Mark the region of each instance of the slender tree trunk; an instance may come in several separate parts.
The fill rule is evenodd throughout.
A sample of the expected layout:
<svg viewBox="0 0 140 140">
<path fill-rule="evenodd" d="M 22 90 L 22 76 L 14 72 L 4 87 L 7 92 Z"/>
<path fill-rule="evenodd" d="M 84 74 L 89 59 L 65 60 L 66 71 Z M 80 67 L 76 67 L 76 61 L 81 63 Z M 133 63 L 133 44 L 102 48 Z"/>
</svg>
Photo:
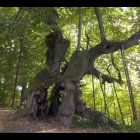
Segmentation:
<svg viewBox="0 0 140 140">
<path fill-rule="evenodd" d="M 134 98 L 133 92 L 130 79 L 127 65 L 125 55 L 124 49 L 122 44 L 121 53 L 121 54 L 124 66 L 125 73 L 127 81 L 128 88 L 129 92 L 129 94 L 131 105 L 133 116 L 133 120 L 135 120 L 133 121 L 138 120 L 137 112 L 135 103 Z"/>
<path fill-rule="evenodd" d="M 108 116 L 110 117 L 109 109 L 107 105 L 106 96 L 106 84 L 104 82 L 104 96 L 106 104 L 105 108 Z"/>
<path fill-rule="evenodd" d="M 123 125 L 125 125 L 125 123 L 122 111 L 119 99 L 117 93 L 116 86 L 115 88 L 115 83 L 113 81 L 113 87 L 114 91 L 117 101 L 120 113 Z M 111 74 L 108 68 L 107 70 L 108 72 L 111 77 Z"/>
<path fill-rule="evenodd" d="M 26 89 L 27 85 L 27 83 L 23 83 L 21 93 L 20 99 L 20 103 L 19 107 L 21 108 L 22 104 L 24 100 L 24 93 Z"/>
<path fill-rule="evenodd" d="M 80 44 L 81 40 L 82 28 L 82 11 L 81 7 L 78 8 L 79 16 L 79 25 L 78 29 L 79 27 L 78 36 L 77 49 L 77 51 L 80 51 Z"/>
<path fill-rule="evenodd" d="M 130 115 L 131 119 L 131 126 L 133 123 L 133 117 L 131 116 Z"/>
<path fill-rule="evenodd" d="M 106 115 L 107 112 L 107 106 L 106 97 L 105 88 L 105 84 L 102 85 L 103 87 L 102 86 L 103 90 L 104 104 L 104 109 Z"/>
<path fill-rule="evenodd" d="M 95 7 L 95 13 L 98 21 L 100 32 L 101 42 L 102 42 L 106 41 L 106 37 L 103 24 L 102 20 L 102 16 L 101 15 L 98 7 Z"/>
<path fill-rule="evenodd" d="M 101 103 L 101 112 L 103 112 L 103 108 L 102 101 L 102 97 L 100 101 Z"/>
<path fill-rule="evenodd" d="M 115 102 L 115 96 L 113 90 L 113 86 L 111 85 L 112 92 L 113 96 L 113 103 L 114 115 L 114 119 L 115 121 L 117 117 L 116 116 L 116 112 L 115 105 L 116 107 Z"/>
<path fill-rule="evenodd" d="M 100 77 L 99 79 L 101 90 L 103 94 L 104 101 L 104 105 L 105 115 L 107 111 L 108 115 L 109 115 L 109 113 L 106 101 L 106 97 L 105 92 L 102 85 Z"/>
<path fill-rule="evenodd" d="M 98 21 L 99 27 L 100 32 L 101 42 L 105 42 L 106 41 L 106 37 L 103 24 L 101 15 L 98 7 L 95 7 L 95 13 Z M 104 101 L 105 113 L 105 115 L 107 110 L 108 114 L 109 116 L 109 113 L 106 101 L 106 97 L 105 92 L 103 89 L 100 78 L 99 78 L 101 90 L 102 90 Z"/>
<path fill-rule="evenodd" d="M 120 113 L 123 125 L 125 125 L 125 123 L 122 111 L 121 107 L 117 93 L 114 81 L 113 84 L 113 86 L 115 94 L 117 101 Z"/>
<path fill-rule="evenodd" d="M 92 74 L 92 81 L 93 93 L 93 98 L 94 110 L 96 110 L 96 104 L 95 91 L 94 82 L 94 78 Z"/>
<path fill-rule="evenodd" d="M 133 123 L 133 114 L 130 106 L 132 105 L 128 105 L 128 109 L 130 113 L 131 112 L 130 116 L 128 116 L 128 121 L 130 124 L 131 126 Z"/>
<path fill-rule="evenodd" d="M 114 109 L 114 119 L 116 120 L 117 119 L 116 114 L 116 110 L 115 106 L 116 106 L 114 101 L 113 105 Z"/>
<path fill-rule="evenodd" d="M 21 37 L 19 41 L 20 41 L 20 46 L 19 57 L 17 65 L 16 74 L 14 85 L 13 93 L 12 100 L 12 106 L 14 109 L 15 103 L 15 99 L 16 89 L 18 77 L 19 70 L 21 59 L 22 50 L 23 46 L 23 38 Z"/>
</svg>

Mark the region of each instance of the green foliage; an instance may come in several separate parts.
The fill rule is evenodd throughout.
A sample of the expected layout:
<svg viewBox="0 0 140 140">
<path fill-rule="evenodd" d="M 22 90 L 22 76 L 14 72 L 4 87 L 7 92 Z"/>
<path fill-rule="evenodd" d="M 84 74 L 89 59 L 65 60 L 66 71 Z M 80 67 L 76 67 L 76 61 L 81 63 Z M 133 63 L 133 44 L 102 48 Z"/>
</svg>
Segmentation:
<svg viewBox="0 0 140 140">
<path fill-rule="evenodd" d="M 70 47 L 67 54 L 66 58 L 68 62 L 76 48 L 78 29 L 78 11 L 76 7 L 23 7 L 18 16 L 19 9 L 18 7 L 1 7 L 0 10 L 0 55 L 0 106 L 11 106 L 11 102 L 18 60 L 19 59 L 20 37 L 23 37 L 23 46 L 18 78 L 17 87 L 22 87 L 23 83 L 27 83 L 28 87 L 32 82 L 36 74 L 45 67 L 46 63 L 46 59 L 45 54 L 47 48 L 46 48 L 44 40 L 45 36 L 49 34 L 52 30 L 50 26 L 47 23 L 49 17 L 53 9 L 57 9 L 59 16 L 59 26 L 63 31 L 66 38 L 70 40 Z M 134 33 L 140 29 L 140 7 L 103 7 L 100 8 L 107 38 L 110 40 L 115 40 L 119 41 L 124 40 L 128 38 Z M 125 50 L 128 66 L 129 72 L 137 108 L 138 114 L 140 117 L 140 92 L 139 88 L 140 84 L 140 54 L 139 45 Z M 81 50 L 86 48 L 86 40 L 85 32 L 89 35 L 90 39 L 90 44 L 89 49 L 100 43 L 100 35 L 99 28 L 95 12 L 93 7 L 82 7 L 83 21 L 83 26 L 81 42 Z M 132 115 L 130 101 L 128 94 L 128 90 L 125 76 L 123 63 L 121 58 L 120 51 L 113 54 L 115 63 L 121 72 L 122 78 L 124 82 L 122 86 L 115 83 L 116 88 L 118 96 L 124 117 L 126 125 L 131 125 L 132 121 Z M 118 106 L 117 100 L 115 96 L 114 91 L 111 84 L 106 84 L 106 98 L 110 117 L 114 119 L 121 124 L 122 122 Z M 96 59 L 95 64 L 96 68 L 105 74 L 108 74 L 107 70 L 106 70 L 109 65 L 111 65 L 109 69 L 112 76 L 117 78 L 117 72 L 112 65 L 111 60 L 110 54 L 106 55 L 103 55 Z M 82 88 L 83 94 L 82 98 L 87 104 L 87 106 L 93 108 L 93 90 L 92 79 L 90 75 L 86 75 L 82 82 L 88 84 Z M 96 107 L 97 111 L 105 112 L 104 107 L 104 100 L 99 81 L 98 79 L 94 78 L 94 84 Z M 85 59 L 81 56 L 81 66 L 76 66 L 76 61 L 74 66 L 72 71 L 78 72 L 74 69 L 77 68 L 79 70 L 84 68 Z M 22 91 L 17 88 L 16 91 L 16 106 L 18 106 L 20 98 L 20 92 Z M 137 131 L 139 127 L 139 123 L 135 123 L 131 128 Z"/>
<path fill-rule="evenodd" d="M 132 125 L 127 127 L 128 132 L 140 132 L 140 121 L 135 121 L 133 125 L 132 123 Z"/>
<path fill-rule="evenodd" d="M 95 115 L 90 118 L 92 119 L 89 119 L 83 118 L 77 115 L 74 116 L 73 121 L 73 125 L 76 126 L 83 128 L 108 128 L 106 129 L 113 128 L 115 130 L 121 130 L 123 127 L 116 122 L 111 119 L 106 118 L 104 115 L 99 112 L 95 112 Z"/>
<path fill-rule="evenodd" d="M 95 127 L 100 128 L 99 126 L 97 127 L 97 124 L 96 126 L 94 125 L 93 124 L 91 120 L 83 118 L 79 116 L 77 116 L 75 115 L 73 119 L 73 123 L 75 127 L 76 126 L 83 128 L 95 128 Z"/>
</svg>

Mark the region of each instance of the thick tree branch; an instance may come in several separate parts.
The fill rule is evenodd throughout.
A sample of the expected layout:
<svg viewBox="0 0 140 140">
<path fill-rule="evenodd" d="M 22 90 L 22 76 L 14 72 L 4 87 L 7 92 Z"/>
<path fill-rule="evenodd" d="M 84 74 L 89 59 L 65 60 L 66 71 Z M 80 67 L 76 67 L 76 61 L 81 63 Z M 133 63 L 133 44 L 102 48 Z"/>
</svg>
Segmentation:
<svg viewBox="0 0 140 140">
<path fill-rule="evenodd" d="M 99 73 L 100 73 L 103 80 L 103 81 L 107 81 L 109 83 L 113 83 L 111 82 L 115 81 L 121 84 L 122 82 L 122 80 L 120 78 L 118 79 L 102 74 L 101 73 L 101 72 L 96 69 L 94 65 L 95 59 L 96 59 L 100 56 L 104 54 L 107 54 L 115 52 L 121 49 L 121 45 L 123 45 L 124 50 L 129 48 L 133 46 L 133 45 L 137 45 L 139 40 L 140 40 L 140 31 L 138 31 L 129 38 L 127 40 L 118 42 L 114 41 L 113 43 L 113 41 L 101 43 L 97 45 L 93 48 L 89 50 L 89 55 L 90 55 L 89 59 L 91 59 L 88 61 L 93 62 L 93 66 L 92 70 L 88 70 L 87 74 L 92 74 L 96 77 L 99 78 L 98 72 Z"/>
<path fill-rule="evenodd" d="M 106 41 L 106 37 L 103 24 L 102 20 L 102 16 L 101 15 L 98 7 L 95 7 L 95 11 L 98 21 L 100 31 L 101 41 L 101 42 L 105 42 Z"/>
<path fill-rule="evenodd" d="M 100 78 L 103 80 L 101 81 L 103 85 L 105 82 L 111 83 L 116 82 L 121 84 L 123 82 L 121 80 L 110 76 L 104 74 L 99 71 L 94 67 L 88 71 L 87 74 L 91 74 L 95 76 L 95 77 L 99 79 Z"/>
<path fill-rule="evenodd" d="M 139 31 L 135 33 L 134 33 L 131 37 L 126 40 L 122 41 L 110 41 L 102 43 L 101 43 L 97 45 L 93 48 L 90 49 L 89 52 L 91 56 L 91 57 L 93 60 L 100 56 L 100 55 L 107 54 L 115 52 L 119 50 L 121 50 L 121 46 L 123 45 L 124 50 L 129 48 L 133 46 L 133 45 L 137 45 L 139 40 L 140 40 L 140 31 Z"/>
<path fill-rule="evenodd" d="M 97 45 L 89 50 L 83 50 L 79 52 L 75 52 L 70 59 L 68 66 L 65 71 L 63 75 L 60 75 L 57 77 L 52 78 L 49 73 L 49 72 L 44 71 L 43 73 L 41 72 L 38 77 L 40 78 L 37 78 L 39 82 L 43 82 L 45 86 L 49 87 L 52 84 L 56 82 L 62 81 L 66 79 L 79 80 L 85 75 L 88 74 L 92 74 L 97 78 L 99 79 L 99 77 L 102 78 L 102 83 L 106 82 L 111 83 L 116 82 L 121 84 L 122 83 L 121 78 L 115 78 L 108 75 L 106 75 L 97 70 L 95 66 L 94 65 L 95 60 L 100 56 L 104 54 L 107 54 L 115 52 L 121 49 L 121 45 L 124 45 L 124 49 L 126 49 L 132 46 L 137 44 L 139 39 L 140 39 L 140 31 L 138 31 L 138 32 L 132 35 L 131 37 L 124 41 L 117 42 L 113 41 L 101 43 Z M 63 47 L 58 47 L 56 52 L 58 55 L 58 50 L 61 52 L 62 52 L 62 48 L 64 48 L 66 48 L 61 45 L 59 45 Z M 64 38 L 59 39 L 62 40 L 60 39 L 64 40 Z M 52 48 L 50 44 L 50 48 Z M 61 58 L 60 63 L 62 60 Z M 54 64 L 54 62 L 51 63 Z M 47 59 L 48 61 L 48 56 Z M 55 56 L 56 58 L 56 55 Z"/>
<path fill-rule="evenodd" d="M 140 31 L 139 31 L 135 33 L 128 39 L 129 40 L 124 41 L 122 45 L 123 45 L 124 50 L 134 45 L 138 45 L 139 42 L 138 42 L 140 39 Z M 121 47 L 120 46 L 120 48 L 121 48 Z"/>
</svg>

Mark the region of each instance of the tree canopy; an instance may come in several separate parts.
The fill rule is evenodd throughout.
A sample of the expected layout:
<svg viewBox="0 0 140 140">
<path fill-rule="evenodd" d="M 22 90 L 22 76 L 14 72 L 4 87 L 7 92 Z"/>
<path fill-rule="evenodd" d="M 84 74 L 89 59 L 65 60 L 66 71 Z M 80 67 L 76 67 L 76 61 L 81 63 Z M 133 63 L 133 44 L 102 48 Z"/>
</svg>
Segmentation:
<svg viewBox="0 0 140 140">
<path fill-rule="evenodd" d="M 46 50 L 50 50 L 46 46 L 45 37 L 54 31 L 55 23 L 48 23 L 51 21 L 50 16 L 55 10 L 57 12 L 58 24 L 58 28 L 63 32 L 64 39 L 70 40 L 68 50 L 65 56 L 65 61 L 61 65 L 62 68 L 66 63 L 72 63 L 72 67 L 70 64 L 67 66 L 70 67 L 60 79 L 64 80 L 68 75 L 71 77 L 77 73 L 76 69 L 84 73 L 80 73 L 83 77 L 81 83 L 87 85 L 81 87 L 83 93 L 82 98 L 90 108 L 94 108 L 99 111 L 106 112 L 106 107 L 108 111 L 107 115 L 119 122 L 122 123 L 122 116 L 123 113 L 123 119 L 127 125 L 131 124 L 133 121 L 133 115 L 129 95 L 123 60 L 121 54 L 122 45 L 125 52 L 125 57 L 131 82 L 133 93 L 138 115 L 139 118 L 140 114 L 140 96 L 139 92 L 140 80 L 140 47 L 140 7 L 99 7 L 100 13 L 93 7 L 70 7 L 9 7 L 1 7 L 0 10 L 0 84 L 0 106 L 11 106 L 13 97 L 14 87 L 15 84 L 15 98 L 16 106 L 19 106 L 21 96 L 21 92 L 26 84 L 26 88 L 30 86 L 37 74 L 44 69 L 49 69 L 49 65 L 46 59 Z M 78 49 L 81 53 L 77 57 Z M 69 75 L 70 70 L 75 71 Z M 117 112 L 121 112 L 119 106 L 121 107 L 122 114 Z M 104 104 L 106 99 L 107 106 Z M 102 20 L 102 24 L 98 22 Z M 82 33 L 78 33 L 80 29 Z M 78 40 L 78 35 L 81 38 Z M 77 44 L 79 40 L 80 44 Z M 15 79 L 17 79 L 16 85 Z M 87 66 L 86 63 L 88 58 Z"/>
</svg>

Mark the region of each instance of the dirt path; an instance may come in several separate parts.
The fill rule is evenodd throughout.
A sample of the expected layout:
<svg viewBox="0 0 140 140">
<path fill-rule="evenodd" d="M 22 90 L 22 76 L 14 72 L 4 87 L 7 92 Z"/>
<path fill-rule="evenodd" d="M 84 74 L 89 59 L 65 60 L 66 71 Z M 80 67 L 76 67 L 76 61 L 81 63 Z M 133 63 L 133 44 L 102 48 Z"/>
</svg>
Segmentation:
<svg viewBox="0 0 140 140">
<path fill-rule="evenodd" d="M 100 129 L 93 129 L 87 128 L 89 129 L 77 128 L 66 128 L 62 126 L 60 126 L 60 124 L 51 119 L 49 119 L 46 121 L 30 121 L 26 118 L 19 119 L 17 120 L 13 119 L 13 115 L 15 111 L 16 110 L 12 110 L 0 109 L 0 133 L 106 133 L 115 132 L 113 131 L 106 130 Z"/>
</svg>

